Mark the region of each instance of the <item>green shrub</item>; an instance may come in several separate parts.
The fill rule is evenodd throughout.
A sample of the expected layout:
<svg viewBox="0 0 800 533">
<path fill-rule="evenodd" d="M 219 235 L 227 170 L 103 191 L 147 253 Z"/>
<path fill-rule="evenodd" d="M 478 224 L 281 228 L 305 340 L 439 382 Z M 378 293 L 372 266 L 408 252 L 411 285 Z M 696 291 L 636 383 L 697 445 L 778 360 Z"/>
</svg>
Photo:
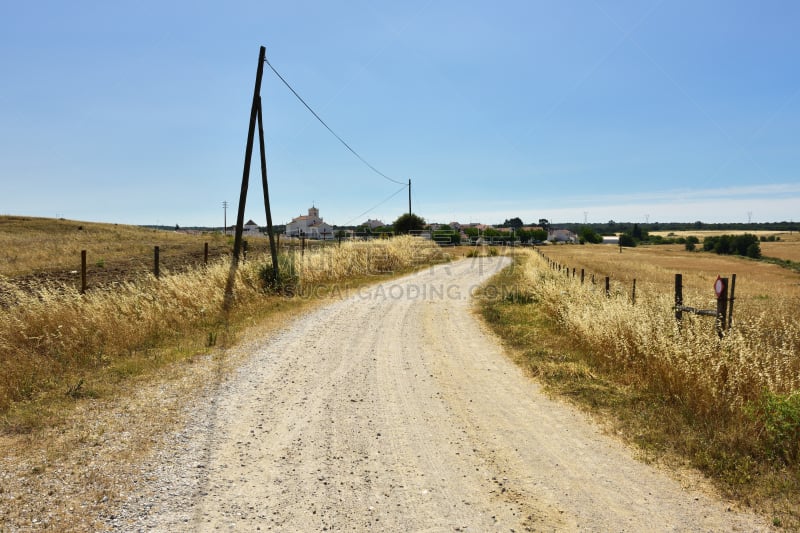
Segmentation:
<svg viewBox="0 0 800 533">
<path fill-rule="evenodd" d="M 262 282 L 265 291 L 288 294 L 292 294 L 296 291 L 299 281 L 299 277 L 295 269 L 294 262 L 291 256 L 287 254 L 279 254 L 278 259 L 278 277 L 275 279 L 271 262 L 263 265 L 259 271 L 259 276 Z"/>
<path fill-rule="evenodd" d="M 757 403 L 749 408 L 749 412 L 758 424 L 762 425 L 762 439 L 768 455 L 782 460 L 788 463 L 797 461 L 800 456 L 800 391 L 787 395 L 777 394 L 765 391 Z"/>
</svg>

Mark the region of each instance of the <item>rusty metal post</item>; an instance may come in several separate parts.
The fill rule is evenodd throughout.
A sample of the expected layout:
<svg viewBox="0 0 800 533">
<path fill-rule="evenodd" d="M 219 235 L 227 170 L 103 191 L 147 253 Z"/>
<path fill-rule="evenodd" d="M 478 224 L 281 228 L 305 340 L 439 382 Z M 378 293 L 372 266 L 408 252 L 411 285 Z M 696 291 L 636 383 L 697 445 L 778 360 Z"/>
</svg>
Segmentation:
<svg viewBox="0 0 800 533">
<path fill-rule="evenodd" d="M 154 276 L 159 279 L 160 273 L 160 267 L 159 262 L 160 250 L 159 246 L 155 246 L 154 249 Z"/>
<path fill-rule="evenodd" d="M 682 313 L 681 308 L 683 304 L 682 283 L 682 274 L 675 274 L 675 286 L 674 290 L 675 310 L 675 318 L 679 326 L 682 321 Z"/>
</svg>

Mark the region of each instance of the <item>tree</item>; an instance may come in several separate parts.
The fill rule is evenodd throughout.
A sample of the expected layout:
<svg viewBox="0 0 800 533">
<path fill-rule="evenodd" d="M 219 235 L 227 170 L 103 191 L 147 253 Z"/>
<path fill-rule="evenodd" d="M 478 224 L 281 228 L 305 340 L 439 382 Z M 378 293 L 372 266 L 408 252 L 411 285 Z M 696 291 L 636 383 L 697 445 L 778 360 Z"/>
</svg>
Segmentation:
<svg viewBox="0 0 800 533">
<path fill-rule="evenodd" d="M 543 242 L 547 240 L 547 238 L 548 234 L 546 230 L 542 229 L 538 229 L 531 232 L 531 236 L 532 240 L 539 242 Z"/>
<path fill-rule="evenodd" d="M 454 230 L 450 226 L 444 225 L 439 228 L 439 229 L 432 232 L 432 239 L 438 244 L 451 244 L 456 245 L 461 243 L 461 238 L 460 233 Z"/>
<path fill-rule="evenodd" d="M 419 231 L 423 230 L 426 224 L 425 220 L 421 217 L 412 213 L 406 213 L 396 219 L 393 225 L 395 233 L 400 234 L 407 234 L 413 231 Z"/>
<path fill-rule="evenodd" d="M 632 235 L 628 233 L 624 233 L 619 235 L 619 245 L 623 247 L 636 247 L 636 241 Z"/>
<path fill-rule="evenodd" d="M 541 218 L 538 222 L 539 226 L 541 226 L 545 231 L 549 230 L 550 226 L 550 222 L 545 218 Z"/>
<path fill-rule="evenodd" d="M 579 236 L 579 242 L 583 244 L 583 243 L 587 243 L 598 244 L 603 242 L 603 237 L 588 226 L 583 226 L 580 231 Z"/>
<path fill-rule="evenodd" d="M 524 226 L 523 221 L 519 217 L 515 217 L 510 219 L 506 219 L 500 227 L 506 227 L 511 228 L 518 229 Z"/>
</svg>

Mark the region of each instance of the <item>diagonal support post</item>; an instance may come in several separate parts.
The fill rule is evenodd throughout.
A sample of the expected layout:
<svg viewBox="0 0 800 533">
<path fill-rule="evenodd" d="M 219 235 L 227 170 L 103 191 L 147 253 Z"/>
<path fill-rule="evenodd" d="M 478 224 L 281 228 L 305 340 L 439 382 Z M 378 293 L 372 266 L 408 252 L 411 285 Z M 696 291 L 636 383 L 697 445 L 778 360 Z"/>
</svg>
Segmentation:
<svg viewBox="0 0 800 533">
<path fill-rule="evenodd" d="M 278 266 L 278 255 L 273 230 L 268 184 L 265 147 L 263 123 L 263 114 L 261 98 L 259 94 L 258 99 L 257 119 L 259 136 L 260 158 L 262 182 L 268 234 L 273 269 L 272 270 L 272 280 L 273 286 L 277 286 L 279 277 Z"/>
<path fill-rule="evenodd" d="M 237 265 L 240 255 L 244 221 L 245 208 L 251 164 L 252 154 L 259 103 L 261 86 L 265 59 L 265 46 L 260 47 L 258 64 L 248 132 L 242 182 L 236 223 L 233 256 L 233 262 Z"/>
</svg>

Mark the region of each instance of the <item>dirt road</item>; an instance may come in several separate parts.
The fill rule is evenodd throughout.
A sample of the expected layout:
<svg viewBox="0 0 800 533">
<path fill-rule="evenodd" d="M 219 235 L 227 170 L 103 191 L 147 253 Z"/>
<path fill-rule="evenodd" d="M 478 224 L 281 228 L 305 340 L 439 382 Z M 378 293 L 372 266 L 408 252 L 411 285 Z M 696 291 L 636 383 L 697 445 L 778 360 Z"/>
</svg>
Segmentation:
<svg viewBox="0 0 800 533">
<path fill-rule="evenodd" d="M 218 388 L 210 400 L 194 410 L 191 424 L 172 437 L 148 476 L 151 481 L 108 525 L 122 529 L 281 531 L 736 531 L 769 530 L 759 518 L 729 510 L 728 505 L 633 459 L 631 451 L 605 435 L 573 408 L 547 398 L 504 354 L 496 339 L 484 329 L 470 310 L 470 291 L 508 262 L 505 258 L 479 259 L 442 266 L 358 292 L 307 315 L 252 349 L 246 363 Z"/>
</svg>

